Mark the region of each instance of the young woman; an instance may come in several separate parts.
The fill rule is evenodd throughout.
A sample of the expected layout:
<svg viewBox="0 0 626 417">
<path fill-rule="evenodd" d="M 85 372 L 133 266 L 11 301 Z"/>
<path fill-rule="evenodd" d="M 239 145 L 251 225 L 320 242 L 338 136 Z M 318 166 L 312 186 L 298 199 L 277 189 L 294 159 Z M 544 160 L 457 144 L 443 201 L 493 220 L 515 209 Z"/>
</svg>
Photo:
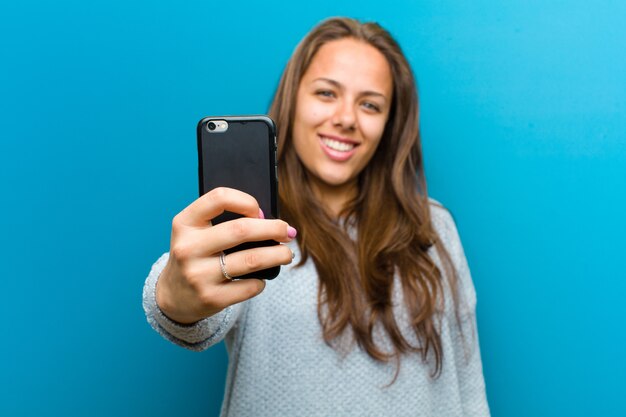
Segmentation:
<svg viewBox="0 0 626 417">
<path fill-rule="evenodd" d="M 215 189 L 196 200 L 173 219 L 170 251 L 155 263 L 144 287 L 144 306 L 149 323 L 168 340 L 193 350 L 203 350 L 225 339 L 230 358 L 222 416 L 410 416 L 489 416 L 475 322 L 475 293 L 459 237 L 449 212 L 427 196 L 419 136 L 416 86 L 409 64 L 394 39 L 380 25 L 336 17 L 321 23 L 308 34 L 295 51 L 282 76 L 270 113 L 279 126 L 280 206 L 284 221 L 265 219 L 253 197 L 233 189 Z M 232 280 L 228 278 L 277 265 L 287 265 L 275 280 Z M 222 251 L 241 242 L 275 239 L 283 245 L 245 250 L 222 257 Z M 210 220 L 226 209 L 245 217 L 212 227 Z"/>
</svg>

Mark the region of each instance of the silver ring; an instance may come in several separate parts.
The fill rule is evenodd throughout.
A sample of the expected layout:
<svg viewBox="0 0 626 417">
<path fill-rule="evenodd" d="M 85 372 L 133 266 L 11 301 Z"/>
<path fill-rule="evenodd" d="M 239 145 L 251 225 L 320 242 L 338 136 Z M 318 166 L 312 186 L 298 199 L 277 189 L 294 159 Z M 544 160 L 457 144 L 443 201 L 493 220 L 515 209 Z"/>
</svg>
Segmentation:
<svg viewBox="0 0 626 417">
<path fill-rule="evenodd" d="M 225 259 L 225 253 L 223 252 L 222 251 L 219 257 L 219 260 L 221 271 L 223 275 L 226 279 L 231 280 L 234 278 L 228 274 L 226 270 Z"/>
</svg>

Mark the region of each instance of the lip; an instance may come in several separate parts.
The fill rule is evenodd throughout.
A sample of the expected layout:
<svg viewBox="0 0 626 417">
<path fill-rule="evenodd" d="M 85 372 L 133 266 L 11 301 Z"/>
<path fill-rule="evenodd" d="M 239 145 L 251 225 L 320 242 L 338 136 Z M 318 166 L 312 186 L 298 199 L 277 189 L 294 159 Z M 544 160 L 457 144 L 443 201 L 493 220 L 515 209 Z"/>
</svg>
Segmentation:
<svg viewBox="0 0 626 417">
<path fill-rule="evenodd" d="M 350 139 L 332 135 L 322 134 L 318 134 L 319 142 L 322 149 L 329 159 L 339 162 L 344 162 L 351 158 L 354 154 L 359 145 L 359 143 Z M 350 144 L 355 146 L 352 150 L 345 152 L 338 151 L 327 147 L 323 140 L 324 138 L 333 140 L 344 143 Z"/>
</svg>

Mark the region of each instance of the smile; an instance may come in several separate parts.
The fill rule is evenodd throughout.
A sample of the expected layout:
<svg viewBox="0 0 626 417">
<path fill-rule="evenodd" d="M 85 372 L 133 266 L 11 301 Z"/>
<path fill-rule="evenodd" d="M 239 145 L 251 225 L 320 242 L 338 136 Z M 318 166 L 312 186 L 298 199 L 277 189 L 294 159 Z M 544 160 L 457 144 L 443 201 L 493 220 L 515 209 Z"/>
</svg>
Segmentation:
<svg viewBox="0 0 626 417">
<path fill-rule="evenodd" d="M 341 152 L 346 152 L 350 151 L 354 149 L 355 145 L 350 143 L 342 142 L 335 140 L 323 137 L 321 139 L 324 144 L 324 145 L 333 150 Z"/>
<path fill-rule="evenodd" d="M 329 159 L 338 162 L 344 162 L 351 158 L 355 153 L 359 143 L 352 142 L 347 139 L 323 135 L 319 135 L 320 144 L 323 151 Z"/>
</svg>

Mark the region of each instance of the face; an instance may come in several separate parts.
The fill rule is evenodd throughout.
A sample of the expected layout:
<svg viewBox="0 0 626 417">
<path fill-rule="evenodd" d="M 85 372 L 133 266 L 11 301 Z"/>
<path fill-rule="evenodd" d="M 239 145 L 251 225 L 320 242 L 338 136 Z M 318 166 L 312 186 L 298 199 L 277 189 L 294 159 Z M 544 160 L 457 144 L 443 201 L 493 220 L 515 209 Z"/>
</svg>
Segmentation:
<svg viewBox="0 0 626 417">
<path fill-rule="evenodd" d="M 293 142 L 297 155 L 312 177 L 314 189 L 318 192 L 340 192 L 349 194 L 355 192 L 358 175 L 370 161 L 378 146 L 388 117 L 391 104 L 393 87 L 391 71 L 387 60 L 375 47 L 351 37 L 325 43 L 317 52 L 299 84 L 293 130 Z"/>
</svg>

